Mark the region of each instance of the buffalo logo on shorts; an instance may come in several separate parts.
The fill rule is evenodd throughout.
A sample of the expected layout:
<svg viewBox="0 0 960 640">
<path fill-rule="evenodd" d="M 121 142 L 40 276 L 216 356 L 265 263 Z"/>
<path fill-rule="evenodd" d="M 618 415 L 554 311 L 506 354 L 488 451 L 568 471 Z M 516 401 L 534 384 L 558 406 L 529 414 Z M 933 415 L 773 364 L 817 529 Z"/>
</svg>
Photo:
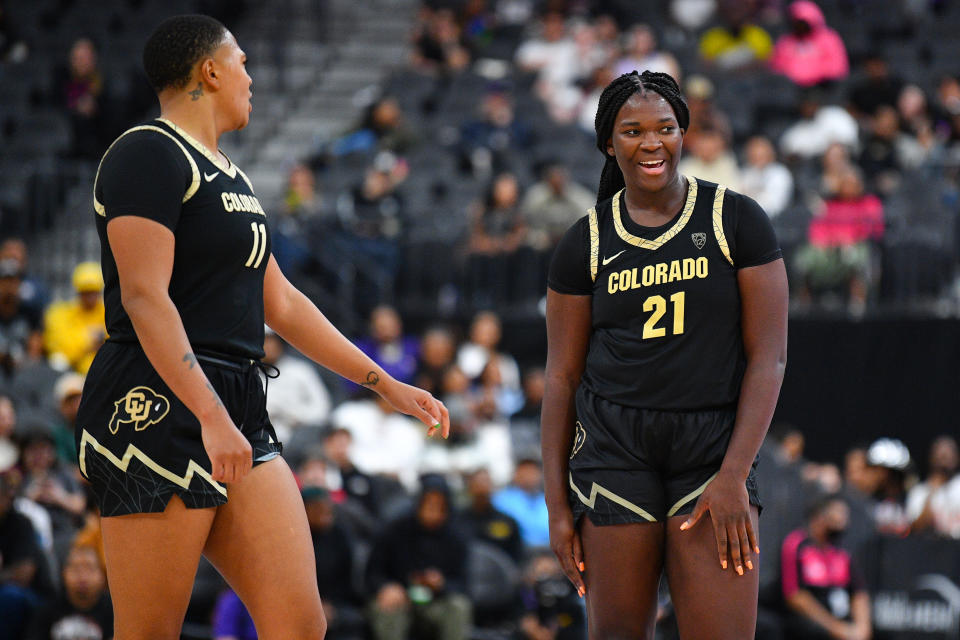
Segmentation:
<svg viewBox="0 0 960 640">
<path fill-rule="evenodd" d="M 115 410 L 110 420 L 109 427 L 111 433 L 116 435 L 122 423 L 132 423 L 136 431 L 142 431 L 151 425 L 159 422 L 166 416 L 170 409 L 170 402 L 165 396 L 158 394 L 148 387 L 144 386 L 137 386 L 128 391 L 123 398 L 115 402 Z"/>
<path fill-rule="evenodd" d="M 584 444 L 586 437 L 586 432 L 580 421 L 577 421 L 575 425 L 575 435 L 573 444 L 570 455 L 570 460 L 577 454 Z"/>
<path fill-rule="evenodd" d="M 696 232 L 691 234 L 691 237 L 694 244 L 698 249 L 702 249 L 705 245 L 706 241 L 706 233 L 702 232 Z"/>
</svg>

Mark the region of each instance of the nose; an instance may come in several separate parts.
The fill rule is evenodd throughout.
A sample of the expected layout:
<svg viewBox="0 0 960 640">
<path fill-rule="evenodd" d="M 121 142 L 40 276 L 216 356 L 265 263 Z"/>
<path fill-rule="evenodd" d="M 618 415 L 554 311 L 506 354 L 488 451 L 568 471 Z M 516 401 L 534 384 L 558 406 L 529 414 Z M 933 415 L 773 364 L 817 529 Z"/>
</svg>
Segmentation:
<svg viewBox="0 0 960 640">
<path fill-rule="evenodd" d="M 641 137 L 640 144 L 641 148 L 645 150 L 656 150 L 662 146 L 662 141 L 655 131 L 648 131 Z"/>
</svg>

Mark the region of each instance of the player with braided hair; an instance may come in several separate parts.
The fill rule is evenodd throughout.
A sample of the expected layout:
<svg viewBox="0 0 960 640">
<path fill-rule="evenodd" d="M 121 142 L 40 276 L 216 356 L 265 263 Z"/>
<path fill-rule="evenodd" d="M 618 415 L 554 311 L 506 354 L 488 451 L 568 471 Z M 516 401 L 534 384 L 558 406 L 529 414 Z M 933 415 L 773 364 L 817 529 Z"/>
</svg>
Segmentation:
<svg viewBox="0 0 960 640">
<path fill-rule="evenodd" d="M 786 360 L 787 284 L 783 261 L 769 220 L 753 199 L 676 170 L 690 113 L 672 76 L 648 72 L 623 74 L 603 90 L 596 118 L 597 147 L 606 156 L 595 207 L 569 229 L 557 247 L 550 269 L 547 302 L 548 360 L 542 423 L 542 443 L 551 545 L 571 581 L 586 598 L 591 638 L 653 638 L 659 578 L 665 568 L 682 638 L 753 638 L 757 610 L 758 498 L 754 470 L 757 454 L 775 408 Z"/>
</svg>

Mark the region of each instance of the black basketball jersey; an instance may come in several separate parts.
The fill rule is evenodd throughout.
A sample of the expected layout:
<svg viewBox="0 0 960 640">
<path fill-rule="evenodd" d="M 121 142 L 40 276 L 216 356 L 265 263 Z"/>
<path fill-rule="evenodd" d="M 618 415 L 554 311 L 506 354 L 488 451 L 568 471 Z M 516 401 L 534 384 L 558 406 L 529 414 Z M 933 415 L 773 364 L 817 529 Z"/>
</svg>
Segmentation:
<svg viewBox="0 0 960 640">
<path fill-rule="evenodd" d="M 669 223 L 657 228 L 642 227 L 631 220 L 623 202 L 623 191 L 599 205 L 571 228 L 559 245 L 551 267 L 549 286 L 560 293 L 592 295 L 592 334 L 581 384 L 597 395 L 623 405 L 653 409 L 690 410 L 733 406 L 738 398 L 745 362 L 740 322 L 740 298 L 736 269 L 766 263 L 781 257 L 770 222 L 755 201 L 717 185 L 688 176 L 688 194 L 683 208 Z"/>
<path fill-rule="evenodd" d="M 178 310 L 192 348 L 247 358 L 260 358 L 263 354 L 264 323 L 263 280 L 271 250 L 270 235 L 266 215 L 247 176 L 229 160 L 226 166 L 190 135 L 168 120 L 159 119 L 129 129 L 110 146 L 100 163 L 94 186 L 94 203 L 105 285 L 104 296 L 107 330 L 111 341 L 128 342 L 137 341 L 130 319 L 122 306 L 117 269 L 107 234 L 107 223 L 117 216 L 136 215 L 159 222 L 174 232 L 176 245 L 169 293 Z"/>
</svg>

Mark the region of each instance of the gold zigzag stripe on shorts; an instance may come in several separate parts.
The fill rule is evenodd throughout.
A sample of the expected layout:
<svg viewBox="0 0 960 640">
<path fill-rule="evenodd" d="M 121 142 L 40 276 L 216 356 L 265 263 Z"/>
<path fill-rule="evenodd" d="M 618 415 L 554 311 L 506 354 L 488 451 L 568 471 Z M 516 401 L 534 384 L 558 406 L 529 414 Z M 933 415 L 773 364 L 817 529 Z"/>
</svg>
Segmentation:
<svg viewBox="0 0 960 640">
<path fill-rule="evenodd" d="M 94 450 L 126 474 L 131 459 L 136 458 L 154 472 L 184 489 L 188 490 L 194 475 L 198 475 L 209 483 L 226 498 L 228 489 L 213 479 L 210 473 L 193 460 L 189 460 L 185 476 L 180 476 L 164 468 L 153 460 L 133 444 L 129 444 L 122 458 L 119 458 L 108 449 L 99 443 L 85 428 L 82 434 L 79 451 L 79 464 L 81 472 L 87 478 L 86 465 L 86 455 L 87 445 L 91 446 Z"/>
<path fill-rule="evenodd" d="M 572 488 L 582 503 L 591 509 L 595 509 L 596 498 L 599 494 L 610 500 L 639 515 L 650 522 L 657 522 L 656 518 L 640 507 L 605 488 L 595 482 L 592 485 L 589 499 L 583 494 L 573 481 L 572 474 L 570 474 L 569 483 Z"/>
</svg>

